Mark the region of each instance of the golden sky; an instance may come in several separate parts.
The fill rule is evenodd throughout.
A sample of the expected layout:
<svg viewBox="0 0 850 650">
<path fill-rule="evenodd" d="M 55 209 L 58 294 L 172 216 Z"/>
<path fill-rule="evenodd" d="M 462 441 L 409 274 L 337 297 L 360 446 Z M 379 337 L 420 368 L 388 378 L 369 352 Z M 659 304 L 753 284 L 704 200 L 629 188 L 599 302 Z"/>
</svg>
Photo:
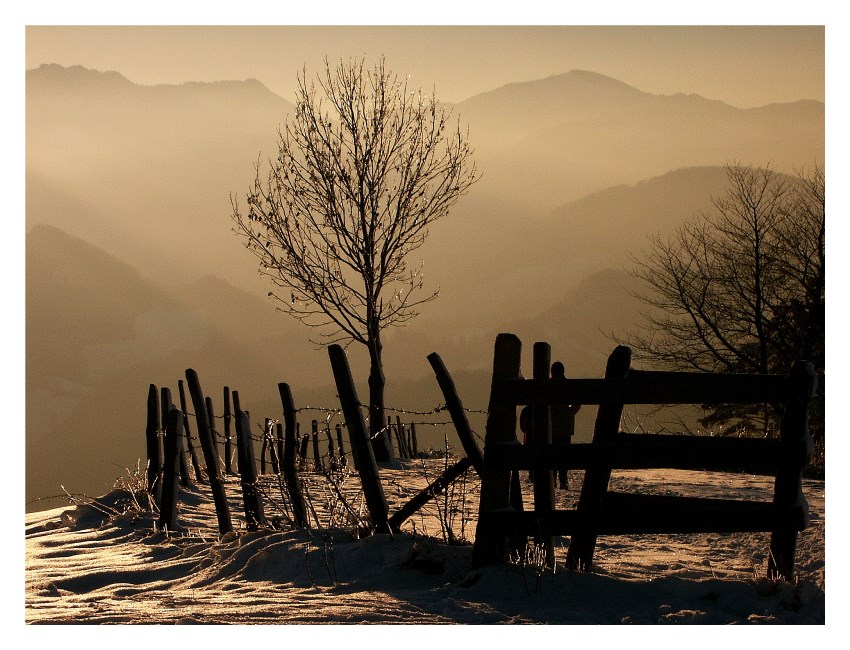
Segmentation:
<svg viewBox="0 0 850 650">
<path fill-rule="evenodd" d="M 118 71 L 135 83 L 150 84 L 256 78 L 286 99 L 292 100 L 296 73 L 306 64 L 308 71 L 317 71 L 326 55 L 332 60 L 365 55 L 370 61 L 384 53 L 389 68 L 399 74 L 410 74 L 414 87 L 435 88 L 440 101 L 456 102 L 511 82 L 530 80 L 581 69 L 608 75 L 644 91 L 658 94 L 693 93 L 742 107 L 805 99 L 824 100 L 824 26 L 540 26 L 293 26 L 27 26 L 25 44 L 27 70 L 46 62 Z"/>
</svg>

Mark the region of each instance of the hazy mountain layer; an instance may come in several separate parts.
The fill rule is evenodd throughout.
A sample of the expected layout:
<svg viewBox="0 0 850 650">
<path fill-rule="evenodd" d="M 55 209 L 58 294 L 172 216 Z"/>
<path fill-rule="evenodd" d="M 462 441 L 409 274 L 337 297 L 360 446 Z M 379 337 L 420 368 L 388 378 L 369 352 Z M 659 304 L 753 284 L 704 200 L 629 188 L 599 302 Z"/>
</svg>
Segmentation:
<svg viewBox="0 0 850 650">
<path fill-rule="evenodd" d="M 336 405 L 327 355 L 306 342 L 311 331 L 275 312 L 254 260 L 231 231 L 230 193 L 244 194 L 258 161 L 276 153 L 277 130 L 293 106 L 256 81 L 140 86 L 117 74 L 51 65 L 27 72 L 27 498 L 57 493 L 59 479 L 71 490 L 97 492 L 144 452 L 144 406 L 149 383 L 175 386 L 187 367 L 197 368 L 207 393 L 220 403 L 222 386 L 239 389 L 255 420 L 278 413 L 277 381 L 292 383 L 297 405 Z M 788 170 L 823 157 L 823 103 L 801 102 L 743 110 L 695 96 L 654 96 L 592 72 L 574 72 L 537 81 L 505 86 L 454 106 L 469 129 L 483 178 L 441 223 L 434 224 L 429 241 L 411 260 L 425 260 L 426 290 L 439 287 L 442 293 L 409 327 L 386 334 L 385 346 L 388 401 L 394 406 L 428 411 L 442 400 L 424 356 L 438 350 L 454 376 L 468 408 L 486 408 L 493 339 L 498 331 L 516 331 L 529 351 L 534 341 L 547 339 L 572 376 L 598 376 L 613 343 L 605 334 L 627 331 L 636 318 L 628 256 L 641 253 L 649 233 L 664 233 L 702 209 L 726 189 L 722 164 L 734 159 Z M 365 354 L 354 345 L 348 349 L 361 394 L 365 398 Z M 473 414 L 475 428 L 483 435 L 483 419 Z M 441 446 L 442 433 L 423 434 Z"/>
</svg>

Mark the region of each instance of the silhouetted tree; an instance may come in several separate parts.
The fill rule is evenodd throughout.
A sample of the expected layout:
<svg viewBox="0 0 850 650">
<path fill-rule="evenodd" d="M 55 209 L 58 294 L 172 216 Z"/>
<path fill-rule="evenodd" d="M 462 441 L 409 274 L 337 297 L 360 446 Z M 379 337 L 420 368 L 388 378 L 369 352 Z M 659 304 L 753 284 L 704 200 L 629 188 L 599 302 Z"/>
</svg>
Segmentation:
<svg viewBox="0 0 850 650">
<path fill-rule="evenodd" d="M 645 333 L 633 336 L 632 345 L 640 354 L 675 369 L 749 373 L 786 373 L 795 359 L 811 360 L 819 373 L 819 387 L 813 407 L 813 434 L 822 447 L 823 425 L 825 306 L 825 212 L 823 168 L 816 166 L 792 177 L 776 173 L 769 168 L 751 168 L 737 164 L 726 166 L 730 186 L 726 195 L 713 201 L 715 210 L 681 226 L 668 241 L 655 236 L 644 259 L 638 261 L 635 274 L 644 280 L 649 290 L 639 297 L 651 308 L 645 315 Z M 702 423 L 707 426 L 731 424 L 773 434 L 774 414 L 769 404 L 757 409 L 723 406 L 711 410 Z"/>
<path fill-rule="evenodd" d="M 423 278 L 421 267 L 409 266 L 408 256 L 425 242 L 430 224 L 442 217 L 477 178 L 468 138 L 458 124 L 450 126 L 451 113 L 430 96 L 408 89 L 408 84 L 386 69 L 383 57 L 372 69 L 365 69 L 362 58 L 332 68 L 326 59 L 324 72 L 308 85 L 306 70 L 299 74 L 295 112 L 279 133 L 278 156 L 263 179 L 258 165 L 255 182 L 247 194 L 247 214 L 242 213 L 235 198 L 231 198 L 236 231 L 246 238 L 246 245 L 260 260 L 260 273 L 269 277 L 279 290 L 269 292 L 283 311 L 322 332 L 314 343 L 357 342 L 369 349 L 370 426 L 377 459 L 389 459 L 391 450 L 385 428 L 381 331 L 407 322 L 418 314 L 416 307 L 437 297 L 437 291 L 420 298 Z"/>
</svg>

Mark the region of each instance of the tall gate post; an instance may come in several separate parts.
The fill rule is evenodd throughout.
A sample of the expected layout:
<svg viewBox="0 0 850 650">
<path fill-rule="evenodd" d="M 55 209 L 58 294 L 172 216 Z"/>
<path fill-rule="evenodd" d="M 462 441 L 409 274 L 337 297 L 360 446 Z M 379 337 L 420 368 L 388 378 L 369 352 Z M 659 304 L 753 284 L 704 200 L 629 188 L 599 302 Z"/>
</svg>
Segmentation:
<svg viewBox="0 0 850 650">
<path fill-rule="evenodd" d="M 807 503 L 802 493 L 802 470 L 811 458 L 813 451 L 813 442 L 808 429 L 809 406 L 817 386 L 817 378 L 813 365 L 804 361 L 798 361 L 793 365 L 790 375 L 791 389 L 785 403 L 785 410 L 780 427 L 780 438 L 782 446 L 782 457 L 775 479 L 773 503 L 778 506 L 801 505 L 807 511 Z M 781 576 L 790 582 L 793 578 L 794 560 L 796 549 L 797 530 L 791 527 L 772 531 L 767 575 L 772 578 Z"/>
<path fill-rule="evenodd" d="M 503 379 L 520 377 L 521 343 L 518 337 L 512 334 L 498 334 L 495 344 L 493 367 L 493 385 L 491 389 L 486 428 L 479 514 L 473 551 L 472 566 L 476 568 L 505 561 L 507 557 L 508 547 L 505 535 L 488 529 L 486 518 L 489 511 L 510 508 L 510 471 L 488 467 L 487 460 L 488 449 L 505 442 L 509 442 L 516 439 L 516 406 L 512 403 L 505 403 L 497 397 L 494 390 L 496 382 Z"/>
</svg>

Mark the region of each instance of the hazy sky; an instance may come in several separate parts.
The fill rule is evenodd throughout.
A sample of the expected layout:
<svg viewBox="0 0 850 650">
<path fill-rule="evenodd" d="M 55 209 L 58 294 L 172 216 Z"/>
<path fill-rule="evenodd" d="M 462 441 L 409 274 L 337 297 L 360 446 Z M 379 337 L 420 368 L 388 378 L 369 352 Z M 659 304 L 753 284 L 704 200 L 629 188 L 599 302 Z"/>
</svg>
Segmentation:
<svg viewBox="0 0 850 650">
<path fill-rule="evenodd" d="M 371 60 L 383 53 L 390 69 L 400 74 L 410 74 L 414 87 L 436 88 L 438 99 L 453 103 L 510 82 L 530 80 L 579 69 L 603 73 L 650 93 L 695 93 L 742 107 L 802 99 L 824 100 L 824 28 L 820 26 L 539 26 L 379 26 L 375 27 L 171 26 L 31 26 L 26 28 L 26 68 L 33 68 L 43 63 L 76 64 L 100 70 L 116 70 L 138 84 L 150 84 L 256 78 L 286 99 L 292 100 L 296 74 L 306 62 L 309 70 L 316 71 L 324 59 L 365 55 Z"/>
</svg>

